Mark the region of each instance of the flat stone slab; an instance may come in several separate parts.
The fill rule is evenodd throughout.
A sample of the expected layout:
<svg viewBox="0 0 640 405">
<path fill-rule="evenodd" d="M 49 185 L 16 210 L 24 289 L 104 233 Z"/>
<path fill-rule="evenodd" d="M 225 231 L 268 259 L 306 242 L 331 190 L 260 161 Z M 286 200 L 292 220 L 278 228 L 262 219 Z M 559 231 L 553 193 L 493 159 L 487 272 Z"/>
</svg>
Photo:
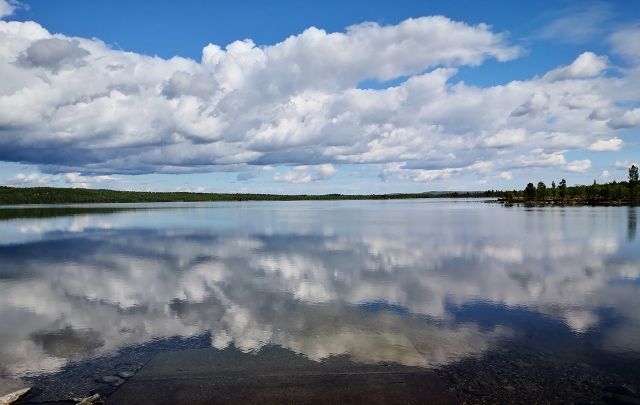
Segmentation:
<svg viewBox="0 0 640 405">
<path fill-rule="evenodd" d="M 257 354 L 246 354 L 233 349 L 222 350 L 202 349 L 160 353 L 108 398 L 106 405 L 149 404 L 305 404 L 365 403 L 374 404 L 460 404 L 434 372 L 423 368 L 389 364 L 364 365 L 355 364 L 344 357 L 338 357 L 319 363 L 279 347 L 266 347 Z"/>
<path fill-rule="evenodd" d="M 29 387 L 27 384 L 19 380 L 10 379 L 6 378 L 0 378 L 0 397 L 7 395 L 16 391 Z"/>
</svg>

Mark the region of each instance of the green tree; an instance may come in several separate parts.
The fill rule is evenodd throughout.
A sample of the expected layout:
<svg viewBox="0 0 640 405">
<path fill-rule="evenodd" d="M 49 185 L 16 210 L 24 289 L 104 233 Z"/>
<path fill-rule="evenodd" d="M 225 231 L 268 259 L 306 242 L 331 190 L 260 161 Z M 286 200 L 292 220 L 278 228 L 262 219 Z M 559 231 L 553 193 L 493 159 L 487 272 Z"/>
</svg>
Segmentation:
<svg viewBox="0 0 640 405">
<path fill-rule="evenodd" d="M 632 165 L 629 169 L 628 174 L 629 182 L 628 182 L 630 202 L 635 202 L 636 195 L 636 191 L 639 180 L 638 168 L 636 165 Z"/>
<path fill-rule="evenodd" d="M 586 187 L 586 196 L 585 196 L 587 200 L 597 200 L 600 194 L 600 188 L 595 179 L 594 180 L 592 184 L 592 185 Z"/>
<path fill-rule="evenodd" d="M 612 193 L 611 192 L 611 185 L 609 184 L 604 184 L 602 187 L 601 195 L 604 200 L 609 201 L 610 201 Z"/>
<path fill-rule="evenodd" d="M 558 187 L 558 191 L 560 199 L 564 201 L 566 197 L 567 193 L 567 189 L 566 180 L 564 179 L 562 179 Z"/>
<path fill-rule="evenodd" d="M 537 198 L 542 201 L 546 199 L 547 192 L 547 188 L 544 182 L 543 181 L 539 181 L 537 187 Z"/>
<path fill-rule="evenodd" d="M 510 191 L 507 191 L 505 194 L 505 199 L 507 203 L 512 203 L 514 198 L 514 193 Z"/>
<path fill-rule="evenodd" d="M 550 193 L 551 193 L 551 196 L 554 201 L 557 196 L 557 190 L 555 181 L 552 181 Z"/>
<path fill-rule="evenodd" d="M 536 199 L 536 189 L 533 183 L 528 183 L 528 184 L 525 189 L 524 193 L 525 195 L 525 199 L 528 201 L 532 201 Z"/>
</svg>

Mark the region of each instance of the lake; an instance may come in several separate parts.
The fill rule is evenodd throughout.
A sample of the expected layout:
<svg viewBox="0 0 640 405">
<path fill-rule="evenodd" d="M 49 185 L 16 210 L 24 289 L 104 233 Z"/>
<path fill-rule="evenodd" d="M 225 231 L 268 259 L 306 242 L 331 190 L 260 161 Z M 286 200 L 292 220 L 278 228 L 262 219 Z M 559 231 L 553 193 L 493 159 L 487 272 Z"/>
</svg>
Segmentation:
<svg viewBox="0 0 640 405">
<path fill-rule="evenodd" d="M 499 402 L 544 398 L 549 401 L 586 397 L 605 403 L 620 396 L 633 397 L 640 386 L 640 240 L 637 236 L 638 207 L 507 207 L 475 200 L 420 199 L 412 200 L 364 201 L 132 204 L 77 206 L 7 207 L 0 210 L 0 381 L 22 380 L 39 387 L 35 401 L 82 396 L 99 384 L 95 379 L 125 367 L 134 372 L 158 352 L 206 347 L 257 355 L 269 348 L 279 348 L 319 363 L 338 356 L 360 364 L 397 364 L 433 369 L 461 400 Z"/>
</svg>

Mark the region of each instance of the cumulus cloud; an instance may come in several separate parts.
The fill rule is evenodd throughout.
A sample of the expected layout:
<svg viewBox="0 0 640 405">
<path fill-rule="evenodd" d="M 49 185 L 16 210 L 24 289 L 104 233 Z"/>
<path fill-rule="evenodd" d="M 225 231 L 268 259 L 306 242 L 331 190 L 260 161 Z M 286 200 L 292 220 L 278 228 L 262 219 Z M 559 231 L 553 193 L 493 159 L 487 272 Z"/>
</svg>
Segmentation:
<svg viewBox="0 0 640 405">
<path fill-rule="evenodd" d="M 20 173 L 9 179 L 1 182 L 2 185 L 9 186 L 25 187 L 44 186 L 52 185 L 50 183 L 61 182 L 75 188 L 88 188 L 94 184 L 107 183 L 118 183 L 123 181 L 117 177 L 103 175 L 99 176 L 84 176 L 77 172 L 75 173 L 67 173 L 63 175 L 43 175 L 36 173 L 27 174 Z"/>
<path fill-rule="evenodd" d="M 78 173 L 68 173 L 64 175 L 66 183 L 71 185 L 72 187 L 83 188 L 88 188 L 91 184 L 96 183 L 116 183 L 121 181 L 120 179 L 110 176 L 103 175 L 101 176 L 83 176 Z"/>
<path fill-rule="evenodd" d="M 496 179 L 507 180 L 512 180 L 513 178 L 513 177 L 512 173 L 508 171 L 503 171 L 505 172 L 501 172 L 499 175 L 495 176 Z"/>
<path fill-rule="evenodd" d="M 37 164 L 44 173 L 79 172 L 85 175 L 201 172 L 220 170 L 243 172 L 239 179 L 250 179 L 253 165 L 329 164 L 333 161 L 356 162 L 395 160 L 411 145 L 400 145 L 385 156 L 378 151 L 388 150 L 385 132 L 392 131 L 391 144 L 418 135 L 411 122 L 390 122 L 406 96 L 404 88 L 391 92 L 368 92 L 355 89 L 358 82 L 370 78 L 385 80 L 401 76 L 419 74 L 406 85 L 423 92 L 424 87 L 441 88 L 456 70 L 423 71 L 440 66 L 477 65 L 487 58 L 507 60 L 517 56 L 521 50 L 506 43 L 504 35 L 492 32 L 488 25 L 469 26 L 440 16 L 406 20 L 392 27 L 369 23 L 349 27 L 345 33 L 328 33 L 313 27 L 276 45 L 257 48 L 251 40 L 237 41 L 223 49 L 216 45 L 205 46 L 201 63 L 178 57 L 167 60 L 114 50 L 99 41 L 52 35 L 35 23 L 3 22 L 0 26 L 3 49 L 0 67 L 4 76 L 14 78 L 0 84 L 1 102 L 0 125 L 2 133 L 0 160 Z"/>
<path fill-rule="evenodd" d="M 161 95 L 169 99 L 177 99 L 183 96 L 188 95 L 195 96 L 204 99 L 206 99 L 216 92 L 216 82 L 210 79 L 204 77 L 191 75 L 190 73 L 180 71 L 173 74 L 168 80 L 163 83 Z"/>
<path fill-rule="evenodd" d="M 85 49 L 81 48 L 78 40 L 70 40 L 53 37 L 34 41 L 25 51 L 21 53 L 17 60 L 18 63 L 26 67 L 42 67 L 56 72 L 63 66 L 69 64 L 77 67 L 82 66 L 79 61 L 86 56 L 90 55 L 90 52 Z"/>
<path fill-rule="evenodd" d="M 59 176 L 51 176 L 41 175 L 37 173 L 32 173 L 28 175 L 22 174 L 24 173 L 19 173 L 13 177 L 3 182 L 3 185 L 10 186 L 19 186 L 28 187 L 41 186 L 49 184 L 50 182 L 59 180 Z"/>
<path fill-rule="evenodd" d="M 52 35 L 35 22 L 0 22 L 0 76 L 9 79 L 0 81 L 0 161 L 36 165 L 42 174 L 78 173 L 82 176 L 109 176 L 116 174 L 235 172 L 241 182 L 260 176 L 264 167 L 276 167 L 275 181 L 301 183 L 328 180 L 340 164 L 377 165 L 382 180 L 432 181 L 475 172 L 481 180 L 494 177 L 513 167 L 565 165 L 565 151 L 603 147 L 601 139 L 614 139 L 617 130 L 639 125 L 638 111 L 617 107 L 619 100 L 629 100 L 634 76 L 607 77 L 608 59 L 586 51 L 572 62 L 541 77 L 489 87 L 470 86 L 455 79 L 459 66 L 477 66 L 489 58 L 504 62 L 519 56 L 521 49 L 508 43 L 505 35 L 482 23 L 474 26 L 441 17 L 421 17 L 386 26 L 368 22 L 348 27 L 345 32 L 327 32 L 313 27 L 275 44 L 258 47 L 249 39 L 222 46 L 211 44 L 204 48 L 200 62 L 176 56 L 168 60 L 112 49 L 99 40 Z M 403 83 L 382 90 L 360 89 L 357 84 L 373 78 L 380 81 L 408 77 Z M 290 169 L 302 165 L 311 165 L 310 171 Z M 476 162 L 494 162 L 480 169 Z"/>
<path fill-rule="evenodd" d="M 636 25 L 624 28 L 615 32 L 609 37 L 609 41 L 613 47 L 613 51 L 618 54 L 626 57 L 634 61 L 640 60 L 640 26 Z"/>
<path fill-rule="evenodd" d="M 613 166 L 615 168 L 619 170 L 626 170 L 632 166 L 633 165 L 639 166 L 638 165 L 638 163 L 627 160 L 623 161 L 616 161 Z"/>
<path fill-rule="evenodd" d="M 536 90 L 530 97 L 527 101 L 512 111 L 511 116 L 515 117 L 519 117 L 527 115 L 539 115 L 543 113 L 548 109 L 548 105 L 550 101 L 550 95 L 544 92 L 545 91 Z"/>
<path fill-rule="evenodd" d="M 597 75 L 604 71 L 608 65 L 608 58 L 603 56 L 598 56 L 591 52 L 585 52 L 578 57 L 571 65 L 565 67 L 561 67 L 553 70 L 544 75 L 543 79 L 551 81 L 575 79 L 592 77 Z"/>
<path fill-rule="evenodd" d="M 273 180 L 277 182 L 298 183 L 304 183 L 322 181 L 330 179 L 338 170 L 331 164 L 324 164 L 311 168 L 308 166 L 299 166 L 292 169 L 283 174 L 281 173 L 275 173 L 273 176 Z"/>
<path fill-rule="evenodd" d="M 512 146 L 519 144 L 525 139 L 526 135 L 526 130 L 520 128 L 515 129 L 506 129 L 496 134 L 491 135 L 484 139 L 484 145 L 489 146 L 487 147 L 502 148 Z"/>
<path fill-rule="evenodd" d="M 556 166 L 565 164 L 566 160 L 562 154 L 557 154 L 553 153 L 549 154 L 539 150 L 535 153 L 530 155 L 521 155 L 515 158 L 513 161 L 514 166 L 519 167 L 541 167 Z"/>
<path fill-rule="evenodd" d="M 636 109 L 625 111 L 623 115 L 619 117 L 612 118 L 607 124 L 610 128 L 615 129 L 627 129 L 636 127 L 640 125 L 640 108 L 636 108 Z"/>
<path fill-rule="evenodd" d="M 594 152 L 613 151 L 617 151 L 621 149 L 623 144 L 622 140 L 616 137 L 608 140 L 599 140 L 595 142 L 588 147 L 588 150 Z"/>
<path fill-rule="evenodd" d="M 451 167 L 447 167 L 440 169 L 408 169 L 398 164 L 391 164 L 381 172 L 379 176 L 382 181 L 389 181 L 393 179 L 404 179 L 416 182 L 428 182 L 437 180 L 450 179 L 453 175 L 471 173 L 475 174 L 481 178 L 486 177 L 493 167 L 493 162 L 481 161 L 477 161 L 467 166 L 457 168 Z"/>
<path fill-rule="evenodd" d="M 0 0 L 0 19 L 8 16 L 12 15 L 17 8 L 22 5 L 19 2 L 10 0 Z"/>
<path fill-rule="evenodd" d="M 613 118 L 617 118 L 625 112 L 620 109 L 621 108 L 603 106 L 605 107 L 598 107 L 594 108 L 588 118 L 591 120 L 607 121 Z"/>
<path fill-rule="evenodd" d="M 316 168 L 316 179 L 319 180 L 327 180 L 331 178 L 337 171 L 337 170 L 333 165 L 329 164 L 324 164 Z"/>
<path fill-rule="evenodd" d="M 573 161 L 569 163 L 565 166 L 565 170 L 570 172 L 579 173 L 583 173 L 587 171 L 591 166 L 591 162 L 588 158 L 584 160 L 579 160 Z"/>
</svg>

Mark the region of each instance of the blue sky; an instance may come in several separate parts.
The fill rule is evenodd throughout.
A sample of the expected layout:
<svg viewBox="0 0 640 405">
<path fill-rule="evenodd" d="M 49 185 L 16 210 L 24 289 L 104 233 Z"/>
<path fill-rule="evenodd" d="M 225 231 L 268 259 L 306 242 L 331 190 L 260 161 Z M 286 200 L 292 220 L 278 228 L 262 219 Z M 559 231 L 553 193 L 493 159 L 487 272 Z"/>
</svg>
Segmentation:
<svg viewBox="0 0 640 405">
<path fill-rule="evenodd" d="M 142 190 L 185 190 L 215 192 L 328 193 L 380 193 L 524 188 L 527 182 L 567 180 L 569 184 L 625 180 L 628 166 L 639 161 L 638 129 L 640 119 L 640 3 L 631 1 L 544 1 L 519 3 L 504 1 L 230 2 L 193 1 L 175 2 L 0 0 L 0 184 L 15 186 L 41 185 Z"/>
</svg>

